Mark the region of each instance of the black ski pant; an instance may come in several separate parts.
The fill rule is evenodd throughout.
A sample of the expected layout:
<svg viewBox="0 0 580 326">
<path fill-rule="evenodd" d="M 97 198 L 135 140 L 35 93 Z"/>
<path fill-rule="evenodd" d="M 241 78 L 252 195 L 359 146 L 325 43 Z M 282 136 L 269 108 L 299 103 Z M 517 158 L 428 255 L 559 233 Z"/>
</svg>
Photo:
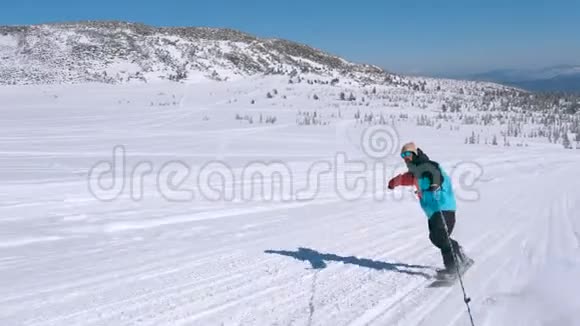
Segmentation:
<svg viewBox="0 0 580 326">
<path fill-rule="evenodd" d="M 455 252 L 461 260 L 462 256 L 462 252 L 459 243 L 453 239 L 448 240 L 448 236 L 442 221 L 445 221 L 450 236 L 455 226 L 455 211 L 443 211 L 435 213 L 428 221 L 429 231 L 429 237 L 432 243 L 441 250 L 443 261 L 446 268 L 453 268 L 455 265 L 455 260 L 449 243 L 450 241 Z"/>
</svg>

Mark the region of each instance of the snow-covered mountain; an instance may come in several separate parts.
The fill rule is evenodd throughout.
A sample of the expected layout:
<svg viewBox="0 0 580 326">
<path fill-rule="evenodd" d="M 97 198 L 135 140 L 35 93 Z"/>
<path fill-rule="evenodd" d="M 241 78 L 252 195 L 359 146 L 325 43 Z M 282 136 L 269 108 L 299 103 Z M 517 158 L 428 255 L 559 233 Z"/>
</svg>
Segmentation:
<svg viewBox="0 0 580 326">
<path fill-rule="evenodd" d="M 387 189 L 388 179 L 406 170 L 398 152 L 404 142 L 414 141 L 447 171 L 457 196 L 458 216 L 452 235 L 476 262 L 463 279 L 477 326 L 518 325 L 549 325 L 578 326 L 580 263 L 579 179 L 571 176 L 580 166 L 580 99 L 571 95 L 534 94 L 491 83 L 392 75 L 377 67 L 355 64 L 303 45 L 279 40 L 263 40 L 236 31 L 201 28 L 157 28 L 125 23 L 80 23 L 4 28 L 0 34 L 0 83 L 32 85 L 2 85 L 0 91 L 0 325 L 383 325 L 460 326 L 470 321 L 458 283 L 447 288 L 430 287 L 442 262 L 440 252 L 429 240 L 426 221 L 413 188 Z"/>
<path fill-rule="evenodd" d="M 77 22 L 23 26 L 0 26 L 0 84 L 52 84 L 94 82 L 117 83 L 132 81 L 148 82 L 161 80 L 184 81 L 197 81 L 211 79 L 221 81 L 240 79 L 258 75 L 285 75 L 291 78 L 308 75 L 318 83 L 337 84 L 339 79 L 362 85 L 372 84 L 401 86 L 415 92 L 434 87 L 455 93 L 469 89 L 474 92 L 511 90 L 506 87 L 490 83 L 445 80 L 397 75 L 373 65 L 355 63 L 306 45 L 280 39 L 263 39 L 236 30 L 201 27 L 155 27 L 125 22 L 86 21 Z"/>
<path fill-rule="evenodd" d="M 262 39 L 235 30 L 198 27 L 174 28 L 158 28 L 135 23 L 117 22 L 79 22 L 26 26 L 0 27 L 0 83 L 7 84 L 81 82 L 87 81 L 116 82 L 137 79 L 147 81 L 159 79 L 181 80 L 204 77 L 220 80 L 224 80 L 256 74 L 285 74 L 292 75 L 309 72 L 332 77 L 345 76 L 363 82 L 396 82 L 399 78 L 376 66 L 352 63 L 308 46 L 280 39 Z"/>
</svg>

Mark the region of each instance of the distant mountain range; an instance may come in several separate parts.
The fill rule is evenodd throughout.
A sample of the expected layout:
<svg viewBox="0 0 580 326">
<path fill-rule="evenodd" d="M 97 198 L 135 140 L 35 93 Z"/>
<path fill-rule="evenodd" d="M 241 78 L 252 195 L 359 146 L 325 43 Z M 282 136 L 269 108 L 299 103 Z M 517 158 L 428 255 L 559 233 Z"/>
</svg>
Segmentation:
<svg viewBox="0 0 580 326">
<path fill-rule="evenodd" d="M 458 76 L 453 76 L 456 78 L 480 81 L 486 81 L 495 82 L 507 85 L 521 88 L 532 91 L 552 91 L 575 92 L 580 92 L 580 66 L 568 65 L 560 65 L 539 69 L 532 69 L 524 70 L 510 69 L 494 70 L 487 72 L 475 74 Z"/>
</svg>

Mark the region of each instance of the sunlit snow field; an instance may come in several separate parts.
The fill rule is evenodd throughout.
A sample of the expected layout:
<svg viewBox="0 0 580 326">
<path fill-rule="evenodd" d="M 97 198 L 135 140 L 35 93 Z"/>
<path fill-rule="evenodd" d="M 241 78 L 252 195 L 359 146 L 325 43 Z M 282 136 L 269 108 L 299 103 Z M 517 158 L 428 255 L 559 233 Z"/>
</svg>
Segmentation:
<svg viewBox="0 0 580 326">
<path fill-rule="evenodd" d="M 404 169 L 397 151 L 404 142 L 413 141 L 450 173 L 458 196 L 458 217 L 454 236 L 476 262 L 464 279 L 477 325 L 580 325 L 580 177 L 580 152 L 527 139 L 524 146 L 465 145 L 465 138 L 471 134 L 469 127 L 454 128 L 454 121 L 437 128 L 418 127 L 414 119 L 399 119 L 403 113 L 412 116 L 436 113 L 407 107 L 370 106 L 387 117 L 384 125 L 359 124 L 352 117 L 359 108 L 335 104 L 321 87 L 314 101 L 311 92 L 273 77 L 223 83 L 207 82 L 192 84 L 163 83 L 118 85 L 8 86 L 0 88 L 0 325 L 465 325 L 469 322 L 459 285 L 447 288 L 428 288 L 436 268 L 443 267 L 440 255 L 428 240 L 427 221 L 411 189 L 385 190 L 386 180 Z M 304 113 L 316 111 L 321 124 L 303 126 Z M 372 136 L 386 136 L 386 142 L 368 143 Z M 278 89 L 270 100 L 265 92 Z"/>
</svg>

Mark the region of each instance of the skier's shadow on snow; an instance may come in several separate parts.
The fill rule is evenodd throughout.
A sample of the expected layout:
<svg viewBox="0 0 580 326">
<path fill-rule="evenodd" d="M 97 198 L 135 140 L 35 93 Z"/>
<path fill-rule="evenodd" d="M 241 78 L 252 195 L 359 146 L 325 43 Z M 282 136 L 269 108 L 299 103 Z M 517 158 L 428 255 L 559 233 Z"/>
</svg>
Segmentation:
<svg viewBox="0 0 580 326">
<path fill-rule="evenodd" d="M 431 269 L 432 267 L 421 265 L 412 265 L 401 263 L 391 263 L 363 258 L 359 258 L 352 256 L 344 257 L 333 254 L 329 254 L 321 253 L 315 250 L 307 248 L 299 248 L 298 251 L 289 251 L 265 250 L 265 253 L 270 254 L 276 254 L 290 257 L 302 261 L 308 261 L 313 269 L 323 269 L 327 267 L 326 262 L 330 261 L 356 265 L 377 270 L 385 270 L 428 278 L 432 278 L 429 274 L 419 271 L 407 270 L 410 269 Z"/>
</svg>

